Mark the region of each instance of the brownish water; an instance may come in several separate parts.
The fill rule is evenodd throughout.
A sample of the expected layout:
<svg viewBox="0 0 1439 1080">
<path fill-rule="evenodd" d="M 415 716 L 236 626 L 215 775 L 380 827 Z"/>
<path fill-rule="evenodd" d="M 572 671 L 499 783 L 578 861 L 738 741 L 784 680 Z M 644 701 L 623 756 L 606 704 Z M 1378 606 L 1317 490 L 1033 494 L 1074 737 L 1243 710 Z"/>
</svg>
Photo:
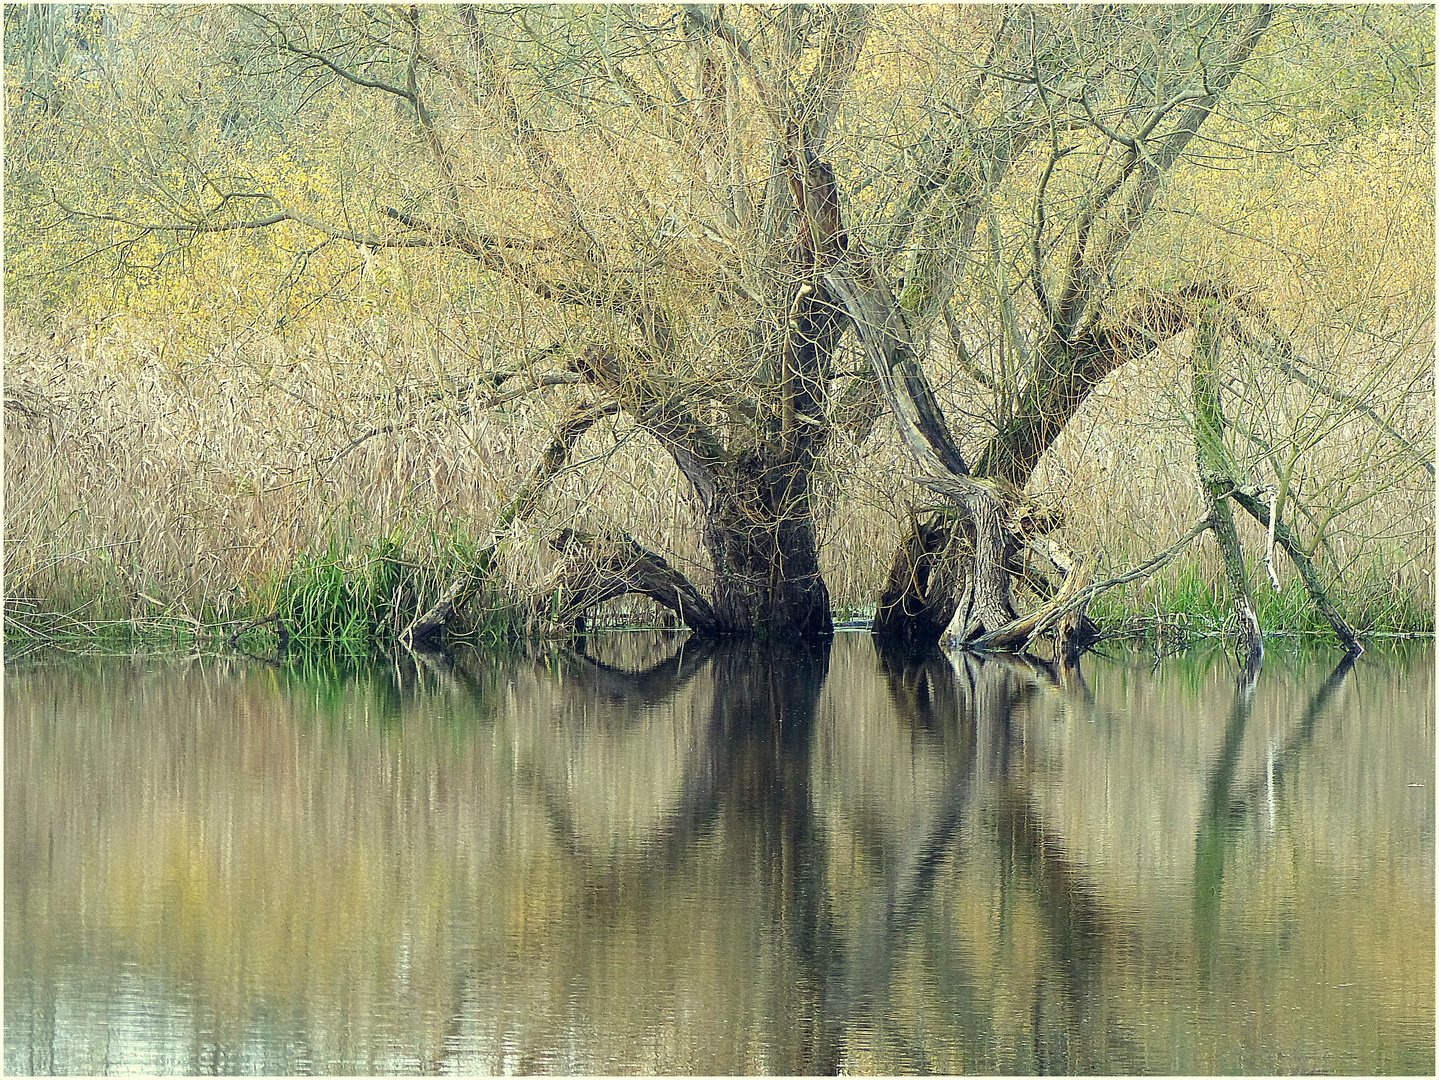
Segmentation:
<svg viewBox="0 0 1439 1080">
<path fill-rule="evenodd" d="M 592 642 L 588 655 L 477 655 L 347 670 L 209 659 L 28 659 L 5 672 L 5 1065 L 7 1073 L 652 1073 L 1434 1073 L 1434 650 L 1372 651 L 1347 671 L 1328 653 L 1272 657 L 1251 686 L 1220 653 L 1165 660 L 1085 657 L 1081 673 L 937 655 L 920 664 L 886 663 L 865 635 L 841 635 L 828 651 L 682 650 L 670 639 L 622 634 Z"/>
</svg>

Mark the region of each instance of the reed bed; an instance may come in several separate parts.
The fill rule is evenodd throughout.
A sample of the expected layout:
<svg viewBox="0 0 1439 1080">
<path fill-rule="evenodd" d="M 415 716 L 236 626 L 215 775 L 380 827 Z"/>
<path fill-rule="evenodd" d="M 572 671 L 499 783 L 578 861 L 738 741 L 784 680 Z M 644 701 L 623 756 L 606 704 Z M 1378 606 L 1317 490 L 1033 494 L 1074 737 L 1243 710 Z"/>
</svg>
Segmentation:
<svg viewBox="0 0 1439 1080">
<path fill-rule="evenodd" d="M 286 337 L 254 334 L 200 357 L 166 352 L 140 327 L 111 324 L 69 326 L 48 336 L 13 325 L 6 336 L 6 631 L 11 640 L 111 630 L 153 640 L 239 630 L 275 615 L 300 642 L 363 649 L 389 637 L 453 576 L 471 566 L 504 502 L 524 480 L 572 389 L 564 388 L 499 409 L 465 414 L 462 398 L 435 393 L 460 382 L 466 359 L 390 333 L 381 363 L 365 325 L 329 326 Z M 1202 512 L 1189 428 L 1175 387 L 1184 385 L 1183 344 L 1153 364 L 1120 372 L 1099 389 L 1047 459 L 1031 489 L 1065 510 L 1065 542 L 1098 557 L 1100 577 L 1142 561 L 1183 533 Z M 674 465 L 622 418 L 592 430 L 534 518 L 502 543 L 489 585 L 466 609 L 460 631 L 495 638 L 541 628 L 550 597 L 548 536 L 564 527 L 625 530 L 704 580 L 698 521 Z M 1355 505 L 1330 519 L 1319 557 L 1338 581 L 1338 602 L 1362 632 L 1432 632 L 1433 486 L 1426 473 L 1395 459 L 1356 469 L 1375 453 L 1372 435 L 1357 421 L 1340 426 L 1307 456 L 1307 469 L 1350 478 L 1343 494 Z M 908 512 L 928 502 L 888 424 L 861 447 L 843 444 L 819 479 L 824 567 L 838 617 L 863 615 L 879 591 Z M 1217 552 L 1205 541 L 1153 579 L 1102 598 L 1093 609 L 1102 624 L 1165 636 L 1222 634 L 1228 617 Z M 1263 535 L 1248 527 L 1243 534 L 1262 621 L 1272 633 L 1322 633 L 1291 569 L 1277 555 L 1278 589 L 1265 576 Z M 607 613 L 609 622 L 667 625 L 670 615 L 645 602 L 630 602 Z"/>
</svg>

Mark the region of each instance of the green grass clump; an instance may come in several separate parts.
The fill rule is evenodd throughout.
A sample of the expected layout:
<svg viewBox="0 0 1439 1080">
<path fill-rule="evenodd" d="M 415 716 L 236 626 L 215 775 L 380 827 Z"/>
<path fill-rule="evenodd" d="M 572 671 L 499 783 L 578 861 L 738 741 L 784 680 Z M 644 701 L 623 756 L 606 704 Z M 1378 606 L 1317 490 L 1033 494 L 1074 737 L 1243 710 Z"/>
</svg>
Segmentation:
<svg viewBox="0 0 1439 1080">
<path fill-rule="evenodd" d="M 1117 588 L 1096 598 L 1088 609 L 1089 617 L 1109 635 L 1146 637 L 1173 645 L 1228 636 L 1238 629 L 1226 582 L 1220 573 L 1208 573 L 1192 560 L 1138 584 Z M 1435 632 L 1434 608 L 1422 593 L 1389 573 L 1378 563 L 1369 568 L 1355 568 L 1329 587 L 1330 599 L 1359 636 L 1428 636 Z M 1312 601 L 1300 577 L 1289 573 L 1276 591 L 1260 566 L 1250 572 L 1250 594 L 1265 637 L 1325 638 L 1333 635 L 1332 627 Z"/>
<path fill-rule="evenodd" d="M 323 552 L 301 555 L 279 582 L 273 609 L 280 635 L 293 648 L 363 655 L 396 642 L 416 617 L 426 611 L 457 576 L 470 575 L 475 593 L 447 631 L 450 637 L 493 642 L 517 638 L 525 624 L 521 604 L 505 596 L 486 575 L 491 559 L 467 536 L 440 537 L 431 532 L 427 552 L 415 554 L 410 538 L 394 534 L 363 545 L 350 538 L 331 538 Z"/>
</svg>

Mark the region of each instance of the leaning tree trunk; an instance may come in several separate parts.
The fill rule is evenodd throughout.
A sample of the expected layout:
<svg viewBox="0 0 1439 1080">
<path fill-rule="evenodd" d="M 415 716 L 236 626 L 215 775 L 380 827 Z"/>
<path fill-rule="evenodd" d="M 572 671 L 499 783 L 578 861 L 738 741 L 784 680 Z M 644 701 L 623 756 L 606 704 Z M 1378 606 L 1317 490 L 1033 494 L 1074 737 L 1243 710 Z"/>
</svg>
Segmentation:
<svg viewBox="0 0 1439 1080">
<path fill-rule="evenodd" d="M 1220 547 L 1231 600 L 1234 607 L 1239 653 L 1246 669 L 1257 668 L 1263 658 L 1263 635 L 1257 613 L 1250 595 L 1247 572 L 1228 497 L 1237 485 L 1224 450 L 1225 421 L 1219 396 L 1218 373 L 1219 329 L 1210 311 L 1197 326 L 1192 354 L 1193 374 L 1192 379 L 1196 429 L 1195 436 L 1197 472 L 1207 500 L 1209 526 Z"/>
<path fill-rule="evenodd" d="M 1011 420 L 989 441 L 975 463 L 972 482 L 929 486 L 943 492 L 964 511 L 958 515 L 948 510 L 915 519 L 897 551 L 876 610 L 873 631 L 879 637 L 915 647 L 933 646 L 953 622 L 961 641 L 970 642 L 999 630 L 1015 616 L 1009 582 L 1019 573 L 1018 556 L 1026 546 L 1025 525 L 1042 532 L 1059 522 L 1035 519 L 1021 494 L 1039 461 L 1101 380 L 1153 340 L 1137 327 L 1153 322 L 1158 310 L 1136 312 L 1124 333 L 1093 333 L 1074 345 L 1053 334 L 1039 349 L 1035 374 Z"/>
<path fill-rule="evenodd" d="M 1018 551 L 1025 541 L 1013 527 L 1022 515 L 1022 493 L 1037 463 L 1105 375 L 1192 324 L 1192 290 L 1152 295 L 1134 311 L 1105 327 L 1102 317 L 1116 261 L 1147 217 L 1163 176 L 1173 167 L 1248 60 L 1272 19 L 1272 8 L 1263 5 L 1248 17 L 1221 59 L 1205 71 L 1204 92 L 1176 96 L 1154 108 L 1138 136 L 1115 135 L 1089 114 L 1115 147 L 1124 147 L 1107 178 L 1090 190 L 1075 217 L 1073 239 L 1057 279 L 1049 277 L 1041 249 L 1045 173 L 1035 202 L 1041 225 L 1034 234 L 1029 278 L 1041 315 L 1034 367 L 1019 390 L 1017 408 L 974 463 L 973 477 L 994 479 L 1007 494 L 998 496 L 1003 550 Z M 996 546 L 982 520 L 972 519 L 977 536 L 972 554 L 951 541 L 959 522 L 936 517 L 914 527 L 897 556 L 874 623 L 875 634 L 932 644 L 943 631 L 946 610 L 964 622 L 962 640 L 1000 642 L 1006 628 L 987 625 L 1009 601 L 985 583 L 994 568 L 1007 577 L 1017 570 L 1009 560 L 985 567 Z M 933 469 L 933 456 L 920 452 L 915 457 L 931 476 L 949 475 L 960 482 L 945 493 L 961 507 L 989 507 L 965 469 Z M 906 401 L 892 391 L 877 363 L 875 371 L 904 434 Z M 961 591 L 956 603 L 934 582 L 958 581 Z M 850 309 L 863 336 L 862 319 L 885 328 L 886 322 Z M 1173 111 L 1173 125 L 1160 136 L 1155 129 Z M 953 564 L 940 572 L 936 562 L 947 559 Z M 1061 155 L 1056 141 L 1050 165 Z"/>
<path fill-rule="evenodd" d="M 1058 518 L 1034 511 L 1021 494 L 1038 464 L 1104 378 L 1195 323 L 1195 306 L 1225 294 L 1212 285 L 1194 285 L 1168 293 L 1154 293 L 1107 325 L 1098 323 L 1071 341 L 1052 326 L 1037 348 L 1035 367 L 1008 422 L 991 437 L 976 460 L 970 480 L 935 486 L 966 511 L 958 515 L 949 510 L 914 519 L 896 554 L 877 608 L 872 630 L 877 636 L 917 647 L 933 646 L 953 622 L 963 643 L 987 640 L 997 648 L 1002 616 L 1012 609 L 1007 582 L 1019 573 L 1018 556 L 1038 535 L 1058 527 Z M 969 504 L 997 529 L 978 547 L 973 540 L 976 519 Z M 1055 565 L 1068 579 L 1068 571 L 1059 560 Z"/>
</svg>

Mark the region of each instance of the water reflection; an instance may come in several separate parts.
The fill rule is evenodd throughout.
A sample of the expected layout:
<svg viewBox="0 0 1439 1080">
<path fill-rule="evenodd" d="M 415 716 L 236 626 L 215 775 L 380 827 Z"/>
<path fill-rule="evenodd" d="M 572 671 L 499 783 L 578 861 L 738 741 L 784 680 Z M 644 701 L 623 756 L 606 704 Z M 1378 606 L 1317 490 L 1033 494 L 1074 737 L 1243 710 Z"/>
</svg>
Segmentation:
<svg viewBox="0 0 1439 1080">
<path fill-rule="evenodd" d="M 1433 1071 L 1433 652 L 1324 669 L 1304 659 L 1235 677 L 1220 654 L 1149 668 L 1136 656 L 1056 667 L 1028 659 L 878 654 L 867 637 L 839 637 L 831 648 L 726 646 L 620 634 L 530 655 L 417 655 L 383 668 L 299 670 L 211 660 L 30 664 L 6 682 L 5 1061 L 7 1072 L 264 1072 L 911 1073 Z"/>
<path fill-rule="evenodd" d="M 1224 866 L 1227 852 L 1241 841 L 1257 812 L 1261 784 L 1272 818 L 1277 801 L 1282 798 L 1285 781 L 1311 743 L 1317 723 L 1352 668 L 1354 659 L 1346 655 L 1312 696 L 1292 735 L 1277 754 L 1271 744 L 1266 757 L 1263 777 L 1254 777 L 1243 794 L 1236 794 L 1235 787 L 1244 740 L 1252 714 L 1259 668 L 1244 668 L 1238 678 L 1222 746 L 1207 783 L 1207 793 L 1195 847 L 1194 890 L 1195 930 L 1201 980 L 1207 989 L 1220 940 L 1219 917 L 1224 884 Z"/>
</svg>

